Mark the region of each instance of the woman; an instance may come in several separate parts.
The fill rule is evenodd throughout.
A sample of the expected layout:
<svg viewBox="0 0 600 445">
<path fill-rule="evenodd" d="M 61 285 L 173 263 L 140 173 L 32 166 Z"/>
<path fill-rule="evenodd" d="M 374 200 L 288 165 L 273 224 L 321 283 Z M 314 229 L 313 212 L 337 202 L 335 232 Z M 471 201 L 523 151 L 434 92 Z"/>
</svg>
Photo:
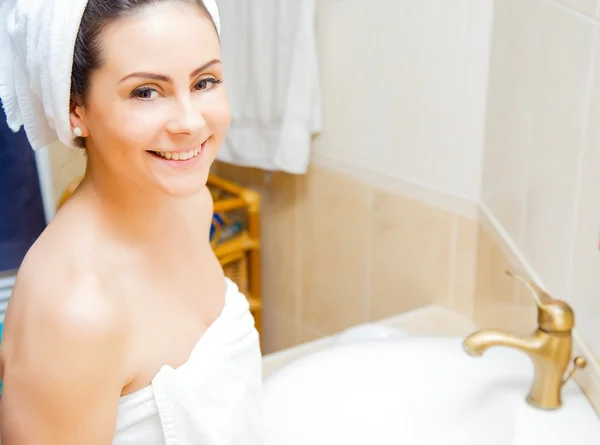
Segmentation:
<svg viewBox="0 0 600 445">
<path fill-rule="evenodd" d="M 207 175 L 231 121 L 220 55 L 217 17 L 199 0 L 87 0 L 72 54 L 70 123 L 74 141 L 86 150 L 88 162 L 83 182 L 33 246 L 21 266 L 7 312 L 2 349 L 3 381 L 1 441 L 3 445 L 207 444 L 260 444 L 260 355 L 258 336 L 245 298 L 225 276 L 208 242 L 213 200 L 206 186 Z"/>
</svg>

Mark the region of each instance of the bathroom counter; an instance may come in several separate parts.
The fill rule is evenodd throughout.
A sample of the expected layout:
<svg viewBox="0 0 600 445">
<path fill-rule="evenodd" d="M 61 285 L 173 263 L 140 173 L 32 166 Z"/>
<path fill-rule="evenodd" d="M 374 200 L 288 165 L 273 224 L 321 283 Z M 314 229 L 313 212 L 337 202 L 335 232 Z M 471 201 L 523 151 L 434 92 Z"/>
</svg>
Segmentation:
<svg viewBox="0 0 600 445">
<path fill-rule="evenodd" d="M 396 328 L 408 334 L 416 335 L 455 336 L 465 336 L 477 329 L 476 325 L 469 319 L 450 310 L 436 305 L 431 305 L 410 312 L 378 321 L 373 324 Z M 316 352 L 325 348 L 335 341 L 335 335 L 333 335 L 263 356 L 263 378 L 291 362 L 309 354 Z"/>
</svg>

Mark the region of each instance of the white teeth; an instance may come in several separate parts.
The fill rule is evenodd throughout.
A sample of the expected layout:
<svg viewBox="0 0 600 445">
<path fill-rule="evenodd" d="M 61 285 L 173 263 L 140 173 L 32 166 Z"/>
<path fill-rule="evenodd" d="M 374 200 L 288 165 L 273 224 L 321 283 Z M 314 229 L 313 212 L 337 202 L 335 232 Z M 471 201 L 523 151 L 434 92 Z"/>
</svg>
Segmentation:
<svg viewBox="0 0 600 445">
<path fill-rule="evenodd" d="M 187 152 L 154 152 L 162 157 L 167 159 L 180 160 L 182 161 L 190 159 L 196 156 L 201 152 L 200 148 L 196 148 Z"/>
</svg>

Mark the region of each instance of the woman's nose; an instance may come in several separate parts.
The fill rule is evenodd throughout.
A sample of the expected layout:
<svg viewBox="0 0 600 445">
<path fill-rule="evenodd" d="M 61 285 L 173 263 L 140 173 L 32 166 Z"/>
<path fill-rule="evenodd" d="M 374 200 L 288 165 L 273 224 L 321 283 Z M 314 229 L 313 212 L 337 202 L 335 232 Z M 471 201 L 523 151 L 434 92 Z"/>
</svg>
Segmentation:
<svg viewBox="0 0 600 445">
<path fill-rule="evenodd" d="M 169 119 L 167 125 L 167 131 L 173 134 L 182 134 L 193 135 L 203 131 L 207 124 L 199 107 L 195 106 L 191 98 L 188 97 L 177 100 L 171 109 Z"/>
</svg>

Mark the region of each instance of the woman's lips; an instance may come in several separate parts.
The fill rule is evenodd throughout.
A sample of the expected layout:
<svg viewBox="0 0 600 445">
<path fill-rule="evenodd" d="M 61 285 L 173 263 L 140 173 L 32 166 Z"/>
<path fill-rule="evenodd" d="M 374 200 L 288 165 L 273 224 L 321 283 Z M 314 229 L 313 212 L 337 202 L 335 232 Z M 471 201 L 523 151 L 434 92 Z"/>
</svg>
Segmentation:
<svg viewBox="0 0 600 445">
<path fill-rule="evenodd" d="M 170 152 L 156 151 L 149 151 L 149 153 L 159 160 L 169 164 L 173 166 L 186 166 L 190 165 L 194 163 L 199 159 L 200 159 L 203 152 L 204 144 L 197 148 L 184 151 L 174 151 Z"/>
<path fill-rule="evenodd" d="M 183 161 L 193 158 L 199 155 L 203 147 L 198 148 L 189 150 L 190 151 L 168 152 L 152 152 L 157 155 L 168 160 Z"/>
</svg>

